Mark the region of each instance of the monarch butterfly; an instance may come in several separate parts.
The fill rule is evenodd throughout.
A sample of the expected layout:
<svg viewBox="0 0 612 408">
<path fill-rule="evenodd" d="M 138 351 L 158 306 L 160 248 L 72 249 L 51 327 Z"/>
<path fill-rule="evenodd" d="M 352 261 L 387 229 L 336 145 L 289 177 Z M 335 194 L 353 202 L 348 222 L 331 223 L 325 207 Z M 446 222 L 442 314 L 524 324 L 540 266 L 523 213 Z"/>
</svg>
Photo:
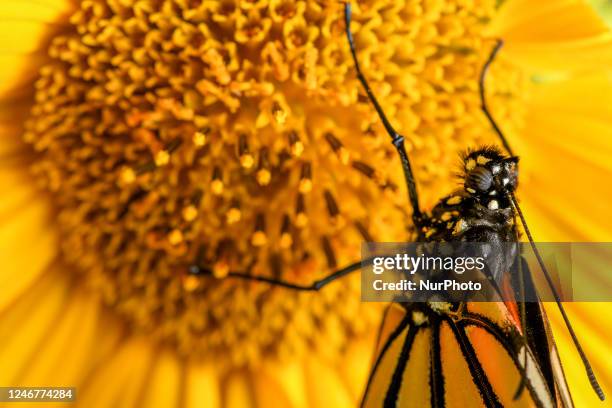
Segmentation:
<svg viewBox="0 0 612 408">
<path fill-rule="evenodd" d="M 540 303 L 517 302 L 463 302 L 391 303 L 386 310 L 379 334 L 377 355 L 363 397 L 362 406 L 406 407 L 484 406 L 491 407 L 511 405 L 546 407 L 573 405 L 545 312 Z M 421 212 L 415 180 L 404 144 L 404 138 L 394 129 L 377 100 L 360 68 L 350 28 L 351 6 L 345 3 L 346 34 L 357 76 L 399 154 L 412 209 L 412 218 L 419 242 L 460 241 L 485 242 L 518 242 L 518 216 L 583 362 L 592 387 L 602 401 L 604 395 L 564 311 L 547 270 L 539 254 L 514 193 L 518 182 L 518 160 L 488 108 L 484 92 L 485 74 L 503 44 L 497 43 L 482 69 L 479 80 L 482 109 L 508 154 L 488 146 L 464 154 L 463 190 L 444 197 L 429 213 Z M 231 271 L 228 277 L 263 282 L 295 290 L 316 291 L 337 279 L 362 268 L 361 261 L 341 269 L 310 285 L 301 285 L 275 279 Z M 516 262 L 506 266 L 517 281 L 524 300 L 526 288 L 533 288 L 527 262 L 520 256 Z M 209 268 L 194 264 L 189 268 L 193 274 L 213 274 Z M 442 214 L 451 215 L 443 219 Z M 530 299 L 538 295 L 531 293 Z"/>
</svg>

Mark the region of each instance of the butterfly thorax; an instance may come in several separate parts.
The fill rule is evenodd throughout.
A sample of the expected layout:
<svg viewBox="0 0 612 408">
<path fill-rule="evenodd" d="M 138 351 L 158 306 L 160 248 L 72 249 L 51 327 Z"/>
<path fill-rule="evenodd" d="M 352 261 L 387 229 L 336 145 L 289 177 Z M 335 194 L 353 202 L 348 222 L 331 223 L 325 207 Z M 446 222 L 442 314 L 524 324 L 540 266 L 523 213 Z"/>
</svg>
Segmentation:
<svg viewBox="0 0 612 408">
<path fill-rule="evenodd" d="M 463 157 L 461 180 L 464 188 L 441 199 L 438 203 L 424 218 L 417 238 L 418 242 L 462 242 L 487 243 L 493 250 L 489 264 L 493 266 L 487 273 L 489 277 L 499 283 L 503 276 L 511 267 L 516 255 L 516 248 L 505 244 L 509 242 L 516 242 L 518 237 L 514 211 L 510 195 L 516 189 L 517 183 L 517 158 L 504 156 L 498 150 L 491 148 L 485 148 L 473 151 L 468 151 Z"/>
<path fill-rule="evenodd" d="M 498 149 L 487 147 L 480 149 L 466 152 L 462 158 L 462 169 L 460 177 L 463 184 L 463 188 L 441 199 L 431 212 L 425 216 L 418 234 L 418 241 L 454 242 L 458 241 L 487 242 L 491 234 L 496 235 L 498 239 L 504 242 L 511 242 L 516 241 L 516 236 L 514 216 L 510 195 L 516 189 L 518 181 L 517 157 L 506 157 Z"/>
</svg>

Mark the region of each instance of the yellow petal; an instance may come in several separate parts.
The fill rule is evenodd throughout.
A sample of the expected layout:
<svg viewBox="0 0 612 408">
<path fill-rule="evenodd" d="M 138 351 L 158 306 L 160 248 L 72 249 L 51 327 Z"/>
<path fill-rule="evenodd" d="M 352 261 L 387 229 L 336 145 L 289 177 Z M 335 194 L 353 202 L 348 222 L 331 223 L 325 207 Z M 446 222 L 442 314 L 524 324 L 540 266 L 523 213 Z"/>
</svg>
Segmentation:
<svg viewBox="0 0 612 408">
<path fill-rule="evenodd" d="M 193 362 L 188 365 L 186 373 L 186 388 L 185 405 L 189 408 L 196 408 L 203 407 L 216 408 L 221 406 L 220 393 L 220 388 L 218 374 L 212 365 L 202 362 Z"/>
<path fill-rule="evenodd" d="M 612 188 L 606 180 L 606 172 L 599 166 L 586 162 L 580 158 L 561 149 L 555 145 L 540 142 L 529 148 L 520 150 L 524 158 L 522 179 L 519 194 L 522 204 L 537 241 L 609 241 L 612 233 L 611 225 L 612 221 L 608 215 L 609 208 L 604 197 L 610 197 Z M 538 137 L 534 133 L 533 141 Z M 570 135 L 564 134 L 560 137 L 567 137 Z"/>
<path fill-rule="evenodd" d="M 340 368 L 340 371 L 345 385 L 354 400 L 359 401 L 363 395 L 371 367 L 372 359 L 372 354 L 375 348 L 375 343 L 376 339 L 369 336 L 364 339 L 355 340 L 349 346 L 345 357 Z"/>
<path fill-rule="evenodd" d="M 612 111 L 612 81 L 605 75 L 576 78 L 536 85 L 532 91 L 533 96 L 527 109 L 524 131 L 511 138 L 521 156 L 521 180 L 518 192 L 536 239 L 542 241 L 572 240 L 607 241 L 612 237 L 612 218 L 608 216 L 609 206 L 605 197 L 612 197 L 612 184 L 608 181 L 612 168 L 608 159 L 612 153 L 612 127 L 608 120 Z"/>
<path fill-rule="evenodd" d="M 0 203 L 0 258 L 5 263 L 0 270 L 0 284 L 4 288 L 0 297 L 0 310 L 26 289 L 48 266 L 57 254 L 57 239 L 54 229 L 50 227 L 51 210 L 37 188 L 34 180 L 29 174 L 29 162 L 21 136 L 22 128 L 29 106 L 19 101 L 10 102 L 3 101 L 0 105 L 0 188 L 5 192 Z"/>
<path fill-rule="evenodd" d="M 608 28 L 592 7 L 582 0 L 540 0 L 536 2 L 529 0 L 508 0 L 503 3 L 491 24 L 489 30 L 502 35 L 504 39 L 510 42 L 549 42 L 573 40 L 595 36 L 607 32 Z"/>
<path fill-rule="evenodd" d="M 49 224 L 50 213 L 47 203 L 43 200 L 36 200 L 19 209 L 14 209 L 9 217 L 6 213 L 0 213 L 0 257 L 3 263 L 0 273 L 0 287 L 2 287 L 2 295 L 0 295 L 0 311 L 27 288 L 44 272 L 55 258 L 58 252 L 57 237 L 55 231 Z"/>
<path fill-rule="evenodd" d="M 14 212 L 24 208 L 29 203 L 34 203 L 33 196 L 40 192 L 34 185 L 33 180 L 26 174 L 26 169 L 16 169 L 12 168 L 6 169 L 0 167 L 0 188 L 3 192 L 2 200 L 0 202 L 0 229 L 2 223 L 14 216 Z"/>
<path fill-rule="evenodd" d="M 57 22 L 59 17 L 64 16 L 68 13 L 73 6 L 70 1 L 64 0 L 51 0 L 47 1 L 43 0 L 3 0 L 0 6 L 0 15 L 3 20 L 10 21 L 21 21 L 25 22 L 30 21 L 44 23 L 53 23 Z"/>
<path fill-rule="evenodd" d="M 268 364 L 262 369 L 263 373 L 253 373 L 253 379 L 258 405 L 265 406 L 271 401 L 275 402 L 273 406 L 300 408 L 308 406 L 306 397 L 307 391 L 305 387 L 303 366 L 298 362 L 294 363 L 276 363 Z"/>
<path fill-rule="evenodd" d="M 231 375 L 227 379 L 225 384 L 223 397 L 224 399 L 224 405 L 228 407 L 242 407 L 247 408 L 255 406 L 254 396 L 254 392 L 250 383 L 249 382 L 245 373 L 239 372 L 241 373 L 235 373 Z"/>
<path fill-rule="evenodd" d="M 76 291 L 70 297 L 70 301 L 63 313 L 60 320 L 56 320 L 44 340 L 34 352 L 34 358 L 30 360 L 23 375 L 18 379 L 17 384 L 25 386 L 37 386 L 43 384 L 50 386 L 71 386 L 80 382 L 90 366 L 89 357 L 95 350 L 99 308 L 99 299 L 83 291 Z"/>
<path fill-rule="evenodd" d="M 27 1 L 5 0 L 0 3 L 0 18 L 2 22 L 0 26 L 0 95 L 4 95 L 9 91 L 18 89 L 26 84 L 31 83 L 42 63 L 47 58 L 46 48 L 50 34 L 62 28 L 62 24 L 67 23 L 68 16 L 74 5 L 67 1 Z"/>
<path fill-rule="evenodd" d="M 580 342 L 594 370 L 598 380 L 609 399 L 612 391 L 612 370 L 610 370 L 609 361 L 606 357 L 609 353 L 609 334 L 612 330 L 612 325 L 608 319 L 601 319 L 601 316 L 608 316 L 612 311 L 612 304 L 606 303 L 593 302 L 591 303 L 565 303 L 564 306 Z M 576 407 L 591 406 L 603 406 L 590 385 L 583 365 L 559 312 L 554 303 L 546 303 L 545 307 L 553 329 L 555 338 L 568 383 Z"/>
<path fill-rule="evenodd" d="M 169 350 L 163 350 L 159 355 L 152 372 L 150 380 L 147 384 L 141 406 L 149 408 L 153 408 L 158 407 L 162 408 L 176 406 L 179 400 L 179 395 L 181 380 L 181 368 L 177 355 Z"/>
<path fill-rule="evenodd" d="M 257 406 L 264 406 L 274 408 L 294 407 L 295 405 L 291 403 L 288 395 L 283 388 L 282 385 L 277 382 L 275 378 L 262 373 L 255 373 L 253 377 Z"/>
<path fill-rule="evenodd" d="M 45 341 L 47 335 L 52 332 L 55 324 L 61 320 L 62 313 L 66 310 L 66 305 L 70 299 L 69 293 L 70 287 L 68 279 L 59 279 L 54 270 L 42 275 L 26 294 L 12 304 L 10 308 L 0 313 L 0 361 L 2 361 L 2 370 L 0 370 L 0 384 L 17 384 L 16 380 L 19 374 L 27 370 L 27 363 L 36 358 L 36 353 L 40 344 Z"/>
<path fill-rule="evenodd" d="M 92 373 L 85 383 L 77 391 L 77 398 L 79 402 L 79 406 L 91 408 L 122 407 L 135 407 L 149 390 L 145 385 L 149 375 L 154 354 L 150 339 L 138 336 L 129 339 L 123 342 L 118 350 L 113 353 L 108 360 L 102 363 L 97 370 Z"/>
<path fill-rule="evenodd" d="M 532 71 L 557 71 L 600 68 L 608 67 L 612 61 L 612 36 L 607 26 L 587 2 L 576 0 L 546 0 L 537 2 L 526 0 L 509 0 L 504 3 L 488 28 L 488 35 L 504 39 L 505 43 L 503 54 L 508 59 Z"/>
<path fill-rule="evenodd" d="M 612 93 L 612 79 L 609 70 L 598 74 L 586 75 L 575 75 L 561 80 L 544 82 L 536 84 L 530 89 L 529 105 L 531 110 L 540 109 L 556 110 L 561 113 L 569 113 L 590 119 L 609 120 L 612 110 Z"/>
<path fill-rule="evenodd" d="M 536 42 L 520 44 L 514 44 L 509 42 L 503 53 L 507 58 L 520 65 L 526 70 L 538 72 L 586 71 L 596 69 L 606 69 L 612 62 L 612 34 L 606 33 L 588 39 L 555 43 Z"/>
<path fill-rule="evenodd" d="M 314 355 L 306 361 L 305 365 L 306 373 L 307 393 L 310 403 L 309 405 L 315 407 L 349 407 L 354 406 L 358 402 L 352 398 L 335 369 L 323 362 Z"/>
</svg>

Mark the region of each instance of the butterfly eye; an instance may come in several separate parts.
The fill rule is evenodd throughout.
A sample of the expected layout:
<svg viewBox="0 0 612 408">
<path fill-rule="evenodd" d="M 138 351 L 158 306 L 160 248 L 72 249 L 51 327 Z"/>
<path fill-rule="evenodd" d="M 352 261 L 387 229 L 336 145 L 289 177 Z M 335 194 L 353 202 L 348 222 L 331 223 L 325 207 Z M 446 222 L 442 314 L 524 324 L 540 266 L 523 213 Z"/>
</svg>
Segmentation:
<svg viewBox="0 0 612 408">
<path fill-rule="evenodd" d="M 465 182 L 465 188 L 477 191 L 484 192 L 488 191 L 493 183 L 493 175 L 491 171 L 484 167 L 478 166 L 469 172 L 467 176 Z"/>
</svg>

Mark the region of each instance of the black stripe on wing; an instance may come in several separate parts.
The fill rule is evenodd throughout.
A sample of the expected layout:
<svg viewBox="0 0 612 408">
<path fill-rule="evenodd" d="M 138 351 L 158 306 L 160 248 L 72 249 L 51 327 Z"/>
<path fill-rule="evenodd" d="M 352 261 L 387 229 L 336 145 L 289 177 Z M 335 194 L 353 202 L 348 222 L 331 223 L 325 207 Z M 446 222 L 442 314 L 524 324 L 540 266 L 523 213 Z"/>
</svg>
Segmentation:
<svg viewBox="0 0 612 408">
<path fill-rule="evenodd" d="M 476 353 L 467 336 L 463 327 L 458 327 L 454 320 L 448 318 L 447 320 L 457 340 L 463 355 L 468 365 L 473 381 L 478 388 L 481 395 L 487 407 L 492 408 L 502 407 L 502 406 L 489 381 L 476 355 Z"/>
<path fill-rule="evenodd" d="M 517 337 L 521 335 L 517 332 L 511 332 L 512 334 L 505 333 L 501 328 L 483 315 L 471 313 L 464 313 L 460 322 L 456 323 L 457 327 L 466 338 L 465 329 L 469 325 L 481 328 L 491 335 L 506 351 L 519 372 L 522 370 L 522 365 L 518 355 L 516 347 L 517 341 L 513 341 L 512 336 Z M 526 385 L 533 400 L 538 407 L 545 407 L 544 403 L 534 388 L 530 380 L 528 380 Z M 534 367 L 532 361 L 531 369 L 536 369 L 538 373 L 544 380 L 547 386 L 545 377 L 541 370 L 541 367 L 537 363 Z M 549 388 L 548 393 L 551 400 L 555 399 Z M 533 354 L 530 349 L 530 354 L 532 358 L 536 358 Z"/>
<path fill-rule="evenodd" d="M 396 366 L 392 378 L 391 383 L 385 397 L 384 406 L 386 408 L 395 408 L 399 392 L 402 385 L 402 378 L 407 364 L 414 339 L 419 329 L 418 327 L 413 325 L 410 328 L 405 340 Z"/>
<path fill-rule="evenodd" d="M 441 356 L 440 341 L 440 323 L 439 321 L 432 325 L 431 349 L 430 352 L 430 377 L 431 399 L 431 406 L 437 408 L 443 408 L 445 404 L 444 378 L 443 377 Z"/>
<path fill-rule="evenodd" d="M 393 343 L 396 338 L 404 331 L 410 322 L 410 318 L 409 315 L 406 315 L 394 331 L 390 335 L 380 352 L 377 358 L 373 368 L 370 374 L 364 395 L 361 405 L 363 407 L 369 394 L 370 388 L 375 377 L 377 373 L 377 370 L 387 351 Z"/>
</svg>

